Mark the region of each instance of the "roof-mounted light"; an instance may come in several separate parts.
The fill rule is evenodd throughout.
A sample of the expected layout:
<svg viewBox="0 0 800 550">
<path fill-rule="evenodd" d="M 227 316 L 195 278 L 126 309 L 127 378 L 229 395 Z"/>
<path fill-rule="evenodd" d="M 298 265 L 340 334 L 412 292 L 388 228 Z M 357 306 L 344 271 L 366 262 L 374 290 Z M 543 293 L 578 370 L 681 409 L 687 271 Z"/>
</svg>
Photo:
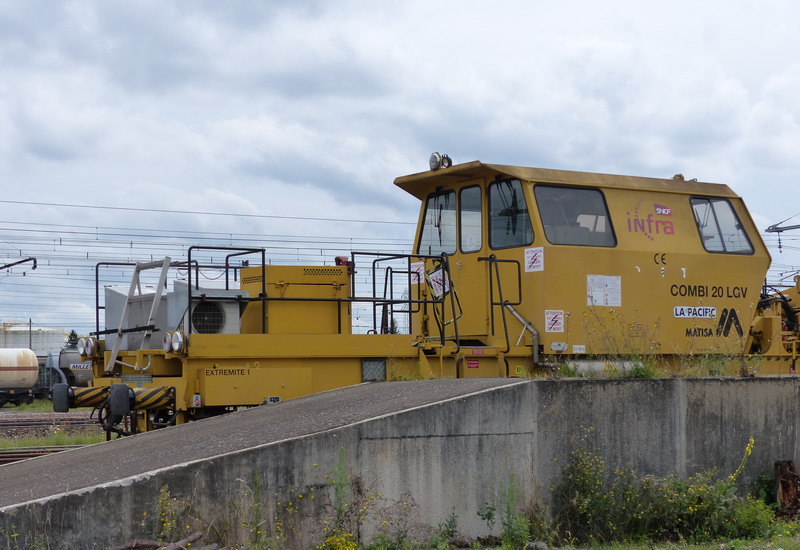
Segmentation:
<svg viewBox="0 0 800 550">
<path fill-rule="evenodd" d="M 435 171 L 441 168 L 448 168 L 452 166 L 452 161 L 450 157 L 446 154 L 442 154 L 435 152 L 430 155 L 429 161 L 429 166 L 431 171 Z"/>
</svg>

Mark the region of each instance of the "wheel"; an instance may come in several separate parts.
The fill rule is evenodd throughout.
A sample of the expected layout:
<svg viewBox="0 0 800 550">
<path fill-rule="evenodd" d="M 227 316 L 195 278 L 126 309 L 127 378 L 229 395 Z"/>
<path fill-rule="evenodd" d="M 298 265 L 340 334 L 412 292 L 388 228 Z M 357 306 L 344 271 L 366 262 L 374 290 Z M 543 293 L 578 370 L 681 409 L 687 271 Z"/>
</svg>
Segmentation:
<svg viewBox="0 0 800 550">
<path fill-rule="evenodd" d="M 110 386 L 109 399 L 109 413 L 113 416 L 124 416 L 130 413 L 131 407 L 131 390 L 126 384 L 114 384 Z"/>
<path fill-rule="evenodd" d="M 53 384 L 52 391 L 52 400 L 54 412 L 68 412 L 70 408 L 70 400 L 69 396 L 70 388 L 67 384 L 61 383 Z"/>
</svg>

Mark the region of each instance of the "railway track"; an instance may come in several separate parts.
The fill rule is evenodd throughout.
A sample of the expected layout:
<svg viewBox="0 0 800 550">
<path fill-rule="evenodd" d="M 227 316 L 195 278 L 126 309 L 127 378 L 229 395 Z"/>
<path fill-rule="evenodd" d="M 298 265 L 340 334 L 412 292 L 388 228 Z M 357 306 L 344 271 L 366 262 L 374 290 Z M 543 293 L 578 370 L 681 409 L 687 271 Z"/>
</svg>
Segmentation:
<svg viewBox="0 0 800 550">
<path fill-rule="evenodd" d="M 60 452 L 71 449 L 83 447 L 83 445 L 60 445 L 58 446 L 29 447 L 10 449 L 0 449 L 0 465 L 7 464 L 39 456 Z"/>
<path fill-rule="evenodd" d="M 92 425 L 97 423 L 97 421 L 89 418 L 23 418 L 7 417 L 4 415 L 0 417 L 0 432 L 11 430 L 57 427 L 61 428 L 68 427 L 76 427 Z"/>
</svg>

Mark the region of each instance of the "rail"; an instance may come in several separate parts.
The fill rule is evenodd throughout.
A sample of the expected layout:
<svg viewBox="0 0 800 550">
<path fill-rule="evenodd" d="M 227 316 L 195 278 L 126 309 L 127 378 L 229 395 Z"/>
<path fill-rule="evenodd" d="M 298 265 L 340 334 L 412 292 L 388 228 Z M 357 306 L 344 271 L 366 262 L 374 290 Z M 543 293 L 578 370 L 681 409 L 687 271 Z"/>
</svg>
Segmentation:
<svg viewBox="0 0 800 550">
<path fill-rule="evenodd" d="M 0 465 L 6 464 L 37 457 L 82 447 L 85 445 L 60 445 L 58 446 L 23 447 L 12 449 L 0 449 Z"/>
<path fill-rule="evenodd" d="M 55 419 L 50 418 L 44 419 L 13 419 L 7 420 L 4 418 L 0 417 L 0 431 L 57 427 L 73 427 L 80 426 L 97 425 L 97 421 L 89 418 Z"/>
</svg>

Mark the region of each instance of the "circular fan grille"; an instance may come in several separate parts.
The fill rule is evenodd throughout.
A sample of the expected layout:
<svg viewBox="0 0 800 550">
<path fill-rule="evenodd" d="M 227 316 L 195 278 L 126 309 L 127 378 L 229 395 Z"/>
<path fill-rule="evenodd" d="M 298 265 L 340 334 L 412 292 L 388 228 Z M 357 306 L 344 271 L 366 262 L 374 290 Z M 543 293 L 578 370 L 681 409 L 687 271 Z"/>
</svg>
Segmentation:
<svg viewBox="0 0 800 550">
<path fill-rule="evenodd" d="M 225 315 L 221 304 L 216 302 L 199 302 L 193 309 L 191 318 L 192 322 L 192 327 L 195 332 L 203 334 L 217 334 L 223 331 L 225 324 Z"/>
</svg>

